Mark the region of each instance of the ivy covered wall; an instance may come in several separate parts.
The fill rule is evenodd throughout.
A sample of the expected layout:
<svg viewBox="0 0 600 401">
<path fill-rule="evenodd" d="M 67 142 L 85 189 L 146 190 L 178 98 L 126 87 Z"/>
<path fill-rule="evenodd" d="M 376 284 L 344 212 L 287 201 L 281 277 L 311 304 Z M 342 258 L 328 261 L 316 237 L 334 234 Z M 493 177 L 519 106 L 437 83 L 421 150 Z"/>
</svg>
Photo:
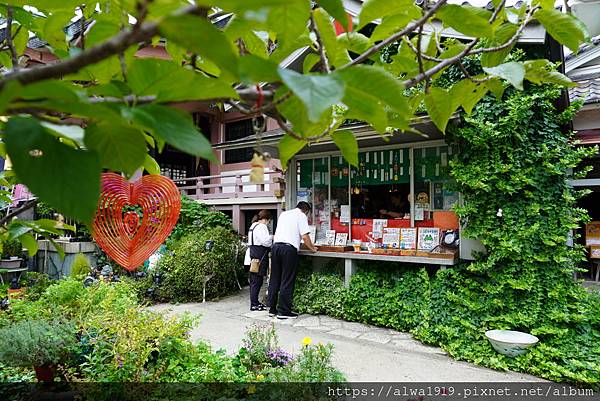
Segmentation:
<svg viewBox="0 0 600 401">
<path fill-rule="evenodd" d="M 568 185 L 569 173 L 590 151 L 572 146 L 573 135 L 561 132 L 561 126 L 572 118 L 575 106 L 559 114 L 555 106 L 561 90 L 553 87 L 530 86 L 523 91 L 507 90 L 500 101 L 489 95 L 477 105 L 472 115 L 463 117 L 462 122 L 449 131 L 448 142 L 459 146 L 459 152 L 451 163 L 452 173 L 465 204 L 456 210 L 466 227 L 462 235 L 479 239 L 487 249 L 487 254 L 478 256 L 475 262 L 440 273 L 432 283 L 430 317 L 429 322 L 416 330 L 424 340 L 442 344 L 453 356 L 489 365 L 493 367 L 518 369 L 552 379 L 591 382 L 600 381 L 600 315 L 597 297 L 590 297 L 580 285 L 573 280 L 575 268 L 584 257 L 582 248 L 567 246 L 569 233 L 586 219 L 586 211 L 576 208 L 577 193 Z M 488 329 L 509 329 L 530 332 L 540 338 L 540 344 L 524 357 L 513 359 L 499 357 L 487 344 L 483 333 Z"/>
</svg>

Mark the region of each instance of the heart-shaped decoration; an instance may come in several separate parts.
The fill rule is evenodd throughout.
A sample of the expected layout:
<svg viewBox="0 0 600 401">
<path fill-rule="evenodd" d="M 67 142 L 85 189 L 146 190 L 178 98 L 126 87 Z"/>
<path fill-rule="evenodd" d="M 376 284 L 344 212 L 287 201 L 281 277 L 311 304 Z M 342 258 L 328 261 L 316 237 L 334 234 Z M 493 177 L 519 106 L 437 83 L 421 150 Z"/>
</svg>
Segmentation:
<svg viewBox="0 0 600 401">
<path fill-rule="evenodd" d="M 127 181 L 120 175 L 113 173 L 103 173 L 101 180 L 101 194 L 96 215 L 92 227 L 93 238 L 104 251 L 115 261 L 129 271 L 135 270 L 156 251 L 168 236 L 178 220 L 181 204 L 181 200 L 178 188 L 170 179 L 159 175 L 147 175 L 132 183 Z"/>
</svg>

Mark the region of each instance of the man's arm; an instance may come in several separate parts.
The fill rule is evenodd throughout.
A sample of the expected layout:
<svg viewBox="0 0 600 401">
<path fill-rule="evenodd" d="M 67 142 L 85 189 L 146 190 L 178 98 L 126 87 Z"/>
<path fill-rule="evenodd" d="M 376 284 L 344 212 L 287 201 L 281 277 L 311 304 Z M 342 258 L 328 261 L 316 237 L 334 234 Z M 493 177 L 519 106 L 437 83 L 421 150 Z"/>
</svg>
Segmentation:
<svg viewBox="0 0 600 401">
<path fill-rule="evenodd" d="M 302 235 L 302 239 L 305 245 L 313 252 L 317 252 L 317 249 L 313 243 L 308 233 Z"/>
<path fill-rule="evenodd" d="M 382 209 L 380 212 L 382 215 L 386 215 L 393 218 L 400 218 L 404 217 L 404 213 L 396 212 Z"/>
</svg>

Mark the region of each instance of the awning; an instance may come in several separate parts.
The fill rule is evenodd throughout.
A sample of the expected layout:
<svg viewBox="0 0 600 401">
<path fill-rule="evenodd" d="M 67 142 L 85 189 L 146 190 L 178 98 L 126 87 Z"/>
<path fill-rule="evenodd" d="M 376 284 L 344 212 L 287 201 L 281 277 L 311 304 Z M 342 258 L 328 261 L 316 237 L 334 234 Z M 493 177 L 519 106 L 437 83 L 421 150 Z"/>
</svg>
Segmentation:
<svg viewBox="0 0 600 401">
<path fill-rule="evenodd" d="M 360 148 L 367 148 L 390 145 L 420 142 L 443 139 L 444 135 L 435 126 L 427 115 L 423 115 L 412 120 L 411 127 L 420 132 L 421 134 L 409 132 L 400 132 L 381 134 L 374 130 L 370 125 L 362 123 L 355 123 L 341 126 L 341 129 L 353 131 L 358 142 Z M 260 136 L 255 135 L 251 135 L 242 139 L 214 144 L 213 148 L 217 150 L 229 150 L 253 147 L 255 148 L 260 147 L 262 151 L 269 152 L 272 157 L 278 158 L 278 150 L 277 146 L 280 140 L 284 135 L 284 131 L 280 128 L 261 133 Z M 298 154 L 305 154 L 322 152 L 337 151 L 337 148 L 333 142 L 328 139 L 304 147 Z M 455 113 L 452 117 L 452 120 L 456 120 L 459 115 Z"/>
</svg>

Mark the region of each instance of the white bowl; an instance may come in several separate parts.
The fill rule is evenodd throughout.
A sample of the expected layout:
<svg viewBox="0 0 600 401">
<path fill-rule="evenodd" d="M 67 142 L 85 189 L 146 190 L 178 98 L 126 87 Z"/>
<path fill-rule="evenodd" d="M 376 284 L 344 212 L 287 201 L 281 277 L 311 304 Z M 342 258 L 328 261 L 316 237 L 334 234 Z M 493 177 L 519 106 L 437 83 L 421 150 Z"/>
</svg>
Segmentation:
<svg viewBox="0 0 600 401">
<path fill-rule="evenodd" d="M 537 337 L 527 333 L 517 331 L 503 330 L 488 330 L 485 334 L 488 339 L 495 350 L 500 353 L 512 357 L 514 357 L 525 354 L 529 348 L 536 344 L 539 340 Z"/>
</svg>

